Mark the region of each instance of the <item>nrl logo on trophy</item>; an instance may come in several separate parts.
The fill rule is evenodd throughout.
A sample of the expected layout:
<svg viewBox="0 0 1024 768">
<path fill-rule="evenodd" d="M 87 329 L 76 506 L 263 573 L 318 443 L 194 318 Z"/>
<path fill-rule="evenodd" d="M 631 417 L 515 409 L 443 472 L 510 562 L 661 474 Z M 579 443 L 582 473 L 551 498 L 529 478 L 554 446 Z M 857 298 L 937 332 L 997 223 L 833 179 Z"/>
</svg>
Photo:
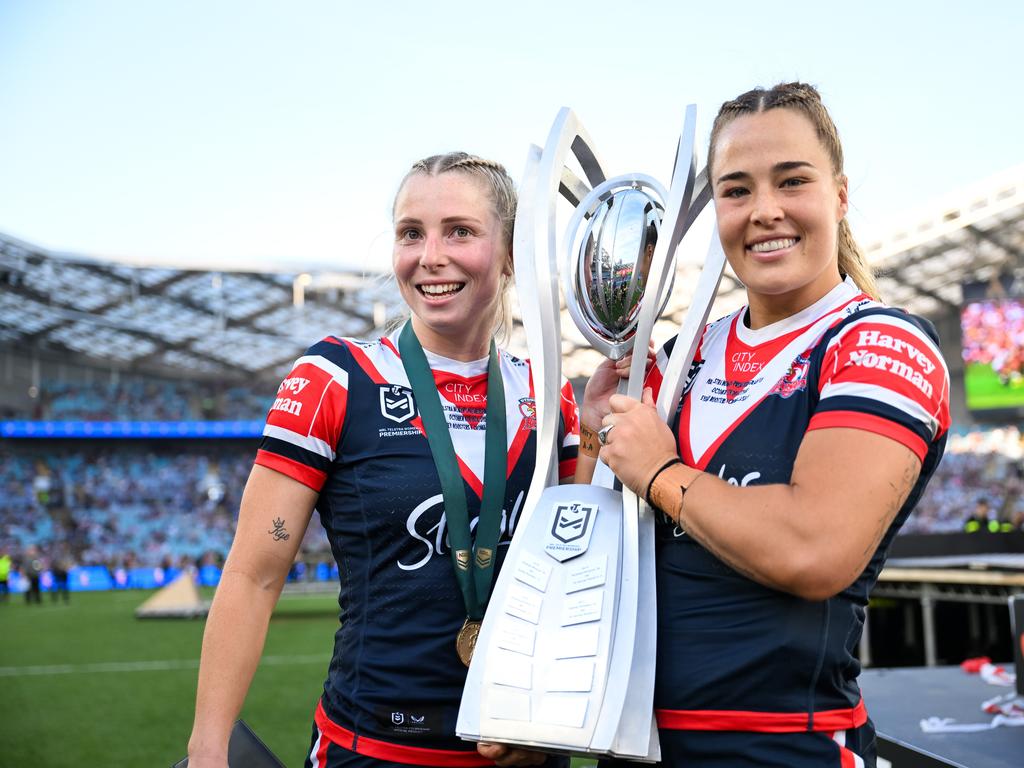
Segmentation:
<svg viewBox="0 0 1024 768">
<path fill-rule="evenodd" d="M 485 616 L 464 691 L 456 732 L 465 739 L 513 743 L 559 751 L 615 756 L 653 762 L 661 758 L 653 707 L 655 643 L 654 515 L 627 487 L 619 493 L 612 471 L 600 461 L 591 484 L 558 486 L 557 453 L 561 378 L 561 285 L 567 312 L 590 346 L 615 361 L 638 349 L 620 391 L 639 400 L 645 375 L 647 345 L 672 289 L 676 250 L 711 197 L 705 171 L 698 171 L 695 152 L 696 109 L 691 105 L 686 111 L 670 187 L 640 173 L 608 177 L 577 117 L 568 108 L 559 111 L 544 148 L 531 147 L 521 185 L 514 239 L 515 275 L 535 386 L 537 460 L 527 499 Z M 724 256 L 714 230 L 698 285 L 687 286 L 691 303 L 664 372 L 657 407 L 663 419 L 673 413 L 721 278 Z M 586 649 L 563 647 L 567 627 L 587 638 Z"/>
<path fill-rule="evenodd" d="M 586 552 L 594 528 L 592 524 L 597 512 L 597 506 L 593 504 L 585 504 L 580 501 L 555 505 L 555 514 L 549 534 L 549 539 L 544 548 L 549 555 L 559 562 L 563 562 Z"/>
</svg>

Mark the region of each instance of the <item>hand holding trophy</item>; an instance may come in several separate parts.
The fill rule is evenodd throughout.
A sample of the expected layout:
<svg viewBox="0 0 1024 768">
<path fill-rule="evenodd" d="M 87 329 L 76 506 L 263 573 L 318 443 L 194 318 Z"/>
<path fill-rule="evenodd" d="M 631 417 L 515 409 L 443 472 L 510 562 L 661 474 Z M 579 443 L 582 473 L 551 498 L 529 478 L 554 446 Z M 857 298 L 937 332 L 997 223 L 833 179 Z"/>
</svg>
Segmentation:
<svg viewBox="0 0 1024 768">
<path fill-rule="evenodd" d="M 620 360 L 638 345 L 642 353 L 634 355 L 624 393 L 639 399 L 644 380 L 647 344 L 671 289 L 675 251 L 710 197 L 705 173 L 697 173 L 694 149 L 696 110 L 687 108 L 670 189 L 638 173 L 606 178 L 583 128 L 569 108 L 560 110 L 543 151 L 532 146 L 522 181 L 513 247 L 517 287 L 532 365 L 537 414 L 537 462 L 527 501 L 484 619 L 464 691 L 456 732 L 463 738 L 653 761 L 660 757 L 653 705 L 655 638 L 654 520 L 651 510 L 626 487 L 620 494 L 611 471 L 600 462 L 591 484 L 558 486 L 555 450 L 561 379 L 561 333 L 555 207 L 560 195 L 574 207 L 563 241 L 567 263 L 563 278 L 568 311 L 587 341 L 610 359 Z M 657 408 L 665 420 L 674 410 L 721 277 L 725 259 L 714 231 L 704 268 L 666 372 Z M 586 178 L 585 182 L 565 164 L 571 152 Z"/>
</svg>

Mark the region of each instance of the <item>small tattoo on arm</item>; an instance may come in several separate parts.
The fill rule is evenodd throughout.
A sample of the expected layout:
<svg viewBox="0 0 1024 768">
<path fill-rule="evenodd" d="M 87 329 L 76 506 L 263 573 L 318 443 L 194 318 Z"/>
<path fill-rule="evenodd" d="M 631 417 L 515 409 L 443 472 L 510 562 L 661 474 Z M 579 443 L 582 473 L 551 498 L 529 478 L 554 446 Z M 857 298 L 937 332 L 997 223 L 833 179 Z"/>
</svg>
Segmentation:
<svg viewBox="0 0 1024 768">
<path fill-rule="evenodd" d="M 916 482 L 920 473 L 921 465 L 915 456 L 910 456 L 903 470 L 903 474 L 898 483 L 889 485 L 893 494 L 888 505 L 878 523 L 873 540 L 869 544 L 864 554 L 868 562 L 878 547 L 896 516 L 906 501 Z"/>
<path fill-rule="evenodd" d="M 275 541 L 289 540 L 290 536 L 284 526 L 284 522 L 282 518 L 275 518 L 273 522 L 273 529 L 267 532 L 273 536 Z"/>
</svg>

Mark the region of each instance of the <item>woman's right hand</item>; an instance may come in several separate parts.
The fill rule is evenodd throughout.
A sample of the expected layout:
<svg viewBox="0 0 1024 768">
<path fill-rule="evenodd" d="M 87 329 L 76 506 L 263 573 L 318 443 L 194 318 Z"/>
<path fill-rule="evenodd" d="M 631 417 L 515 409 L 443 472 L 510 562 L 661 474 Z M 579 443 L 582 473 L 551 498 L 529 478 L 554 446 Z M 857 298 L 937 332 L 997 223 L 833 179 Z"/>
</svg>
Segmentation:
<svg viewBox="0 0 1024 768">
<path fill-rule="evenodd" d="M 599 365 L 587 383 L 580 411 L 580 421 L 593 429 L 599 429 L 603 420 L 611 411 L 609 400 L 611 396 L 617 393 L 619 382 L 628 378 L 633 357 L 632 353 L 617 361 L 606 359 Z M 655 359 L 653 341 L 650 341 L 647 353 L 647 363 L 644 371 L 649 371 Z"/>
<path fill-rule="evenodd" d="M 495 762 L 501 768 L 523 768 L 527 766 L 538 766 L 544 763 L 548 757 L 546 753 L 530 749 L 495 743 L 479 742 L 476 749 L 480 755 Z"/>
</svg>

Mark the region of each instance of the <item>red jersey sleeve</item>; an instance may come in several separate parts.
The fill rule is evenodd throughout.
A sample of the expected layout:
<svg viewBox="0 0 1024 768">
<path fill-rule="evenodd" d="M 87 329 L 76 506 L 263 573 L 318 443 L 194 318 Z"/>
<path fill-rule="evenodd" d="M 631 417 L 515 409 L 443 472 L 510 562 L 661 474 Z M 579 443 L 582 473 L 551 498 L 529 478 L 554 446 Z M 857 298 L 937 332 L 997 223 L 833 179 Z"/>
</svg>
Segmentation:
<svg viewBox="0 0 1024 768">
<path fill-rule="evenodd" d="M 559 481 L 571 481 L 575 474 L 580 438 L 579 413 L 571 383 L 564 379 L 562 388 L 560 401 L 561 421 L 564 426 L 564 432 L 559 450 Z"/>
<path fill-rule="evenodd" d="M 283 473 L 316 491 L 322 488 L 334 458 L 345 417 L 349 377 L 345 370 L 321 355 L 308 353 L 296 361 L 292 370 L 281 384 L 267 417 L 262 441 L 254 463 Z"/>
<path fill-rule="evenodd" d="M 819 405 L 807 428 L 852 427 L 885 435 L 907 446 L 923 460 L 930 443 L 946 432 L 950 424 L 949 401 L 949 373 L 937 345 L 908 315 L 894 311 L 890 313 L 869 314 L 845 325 L 828 344 L 822 364 L 819 385 Z"/>
</svg>

